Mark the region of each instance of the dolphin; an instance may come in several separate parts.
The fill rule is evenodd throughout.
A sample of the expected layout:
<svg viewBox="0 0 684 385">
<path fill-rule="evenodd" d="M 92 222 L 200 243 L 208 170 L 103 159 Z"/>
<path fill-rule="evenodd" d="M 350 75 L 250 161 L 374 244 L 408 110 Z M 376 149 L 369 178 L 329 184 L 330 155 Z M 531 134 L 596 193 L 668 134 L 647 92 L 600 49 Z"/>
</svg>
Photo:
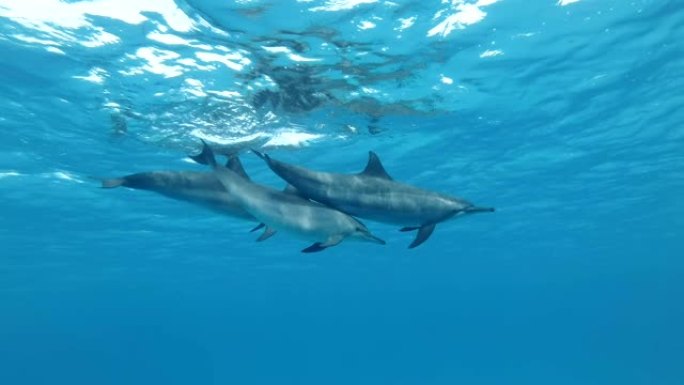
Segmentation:
<svg viewBox="0 0 684 385">
<path fill-rule="evenodd" d="M 419 231 L 409 248 L 415 248 L 427 240 L 433 232 L 437 224 L 461 215 L 482 212 L 493 212 L 495 208 L 477 207 L 466 200 L 422 189 L 395 181 L 386 171 L 377 155 L 371 150 L 366 168 L 358 174 L 345 174 L 320 172 L 289 164 L 276 160 L 265 154 L 252 150 L 267 163 L 271 170 L 295 188 L 302 196 L 318 202 L 356 217 L 402 226 L 401 231 Z"/>
<path fill-rule="evenodd" d="M 373 235 L 364 224 L 349 215 L 301 197 L 293 191 L 282 191 L 250 182 L 241 177 L 234 171 L 228 168 L 217 165 L 211 148 L 203 140 L 203 149 L 201 154 L 197 156 L 212 167 L 217 178 L 231 196 L 236 197 L 243 209 L 263 223 L 265 228 L 264 232 L 259 240 L 267 238 L 279 230 L 286 231 L 315 242 L 301 251 L 306 253 L 317 252 L 338 244 L 346 238 L 353 238 L 385 245 L 385 241 Z M 263 226 L 259 225 L 254 230 Z"/>
<path fill-rule="evenodd" d="M 142 172 L 121 177 L 102 180 L 102 188 L 126 187 L 136 189 L 152 191 L 171 198 L 196 204 L 226 215 L 242 219 L 255 220 L 253 216 L 243 209 L 238 199 L 230 194 L 219 181 L 214 172 L 180 171 L 155 171 L 151 172 Z M 237 156 L 230 156 L 226 166 L 238 175 L 248 180 L 250 180 Z M 196 161 L 201 160 L 190 156 Z"/>
</svg>

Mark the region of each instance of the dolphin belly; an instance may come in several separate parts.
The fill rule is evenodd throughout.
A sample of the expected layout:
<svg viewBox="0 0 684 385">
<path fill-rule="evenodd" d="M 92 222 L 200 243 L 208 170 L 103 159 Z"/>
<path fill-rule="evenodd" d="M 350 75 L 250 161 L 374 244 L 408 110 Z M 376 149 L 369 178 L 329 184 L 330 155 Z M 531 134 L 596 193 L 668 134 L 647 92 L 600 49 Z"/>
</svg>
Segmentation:
<svg viewBox="0 0 684 385">
<path fill-rule="evenodd" d="M 254 216 L 274 229 L 288 233 L 302 239 L 314 242 L 322 241 L 334 236 L 345 236 L 353 232 L 353 228 L 337 218 L 329 212 L 329 209 L 313 209 L 309 207 L 281 207 L 275 208 L 267 203 L 259 208 L 248 208 L 247 211 Z"/>
</svg>

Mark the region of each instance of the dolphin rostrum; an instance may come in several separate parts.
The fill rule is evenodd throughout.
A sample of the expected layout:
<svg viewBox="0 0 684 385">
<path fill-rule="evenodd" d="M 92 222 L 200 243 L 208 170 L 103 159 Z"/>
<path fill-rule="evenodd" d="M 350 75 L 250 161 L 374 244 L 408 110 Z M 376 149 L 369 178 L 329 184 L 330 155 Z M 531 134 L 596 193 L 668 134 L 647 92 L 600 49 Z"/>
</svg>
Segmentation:
<svg viewBox="0 0 684 385">
<path fill-rule="evenodd" d="M 213 172 L 181 171 L 154 171 L 133 174 L 122 177 L 102 180 L 102 188 L 127 187 L 137 189 L 152 191 L 171 198 L 185 201 L 199 205 L 220 213 L 243 219 L 254 220 L 256 219 L 243 209 L 238 200 L 227 191 Z M 225 166 L 244 178 L 249 179 L 238 157 L 232 155 Z"/>
<path fill-rule="evenodd" d="M 462 199 L 422 189 L 394 181 L 384 169 L 378 156 L 373 152 L 369 152 L 369 160 L 365 169 L 357 174 L 346 174 L 319 172 L 288 164 L 274 159 L 267 155 L 253 150 L 258 156 L 262 158 L 275 173 L 296 189 L 302 196 L 321 203 L 353 216 L 402 226 L 401 231 L 419 230 L 416 237 L 408 248 L 417 247 L 429 238 L 437 224 L 463 214 L 482 212 L 493 212 L 494 208 L 476 207 L 471 203 Z"/>
<path fill-rule="evenodd" d="M 244 210 L 262 222 L 265 226 L 265 230 L 260 238 L 267 238 L 279 230 L 286 231 L 314 241 L 312 245 L 302 250 L 303 253 L 316 252 L 335 245 L 347 238 L 353 238 L 385 245 L 385 241 L 373 235 L 364 224 L 350 216 L 339 211 L 306 199 L 291 191 L 281 191 L 250 182 L 241 177 L 231 169 L 217 165 L 211 148 L 204 142 L 204 146 L 202 152 L 199 156 L 214 169 L 217 178 L 223 185 L 230 195 L 237 198 Z"/>
</svg>

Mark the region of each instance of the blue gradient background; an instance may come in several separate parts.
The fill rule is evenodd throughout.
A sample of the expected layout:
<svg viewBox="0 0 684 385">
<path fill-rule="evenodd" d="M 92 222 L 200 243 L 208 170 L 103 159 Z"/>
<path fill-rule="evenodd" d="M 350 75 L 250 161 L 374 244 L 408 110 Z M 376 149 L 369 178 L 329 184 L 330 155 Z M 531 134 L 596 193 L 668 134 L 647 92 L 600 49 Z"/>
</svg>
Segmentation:
<svg viewBox="0 0 684 385">
<path fill-rule="evenodd" d="M 179 147 L 160 145 L 152 125 L 134 128 L 126 138 L 111 138 L 109 113 L 102 105 L 100 86 L 73 77 L 126 51 L 137 47 L 140 32 L 151 24 L 131 25 L 95 17 L 96 25 L 113 26 L 122 42 L 93 50 L 73 46 L 62 56 L 11 36 L 35 33 L 6 17 L 0 18 L 0 302 L 0 384 L 20 384 L 437 384 L 676 385 L 684 383 L 684 202 L 684 95 L 684 10 L 677 1 L 598 2 L 585 0 L 563 6 L 553 1 L 503 1 L 488 6 L 486 19 L 452 35 L 453 56 L 429 57 L 409 92 L 431 87 L 430 73 L 445 73 L 470 89 L 466 94 L 441 90 L 447 99 L 437 113 L 383 117 L 381 134 L 319 141 L 301 148 L 268 150 L 274 157 L 313 168 L 352 173 L 363 168 L 368 150 L 377 151 L 393 178 L 498 208 L 495 214 L 473 216 L 441 224 L 427 243 L 409 251 L 410 236 L 384 224 L 366 223 L 389 243 L 385 247 L 350 242 L 314 255 L 301 254 L 302 242 L 280 234 L 259 245 L 248 232 L 252 225 L 142 191 L 100 189 L 92 178 L 159 169 L 202 169 L 185 161 Z M 255 157 L 245 152 L 244 165 L 255 180 L 275 186 L 283 184 Z M 223 2 L 178 2 L 180 9 L 210 14 L 223 6 Z M 324 111 L 290 117 L 307 128 L 330 118 Z M 421 20 L 430 20 L 438 4 L 424 3 L 411 9 Z M 505 54 L 488 59 L 477 56 L 494 42 Z M 139 91 L 136 109 L 147 109 L 148 92 Z M 420 50 L 420 41 L 405 38 L 404 51 Z M 528 30 L 537 34 L 524 41 L 513 37 Z M 369 11 L 363 5 L 353 9 L 355 17 Z M 184 123 L 187 116 L 172 116 L 171 123 Z M 340 22 L 340 34 L 355 34 Z M 287 19 L 281 4 L 274 15 Z M 185 138 L 182 145 L 192 147 L 198 142 Z M 108 82 L 116 82 L 114 66 Z M 388 86 L 388 95 L 402 91 Z"/>
</svg>

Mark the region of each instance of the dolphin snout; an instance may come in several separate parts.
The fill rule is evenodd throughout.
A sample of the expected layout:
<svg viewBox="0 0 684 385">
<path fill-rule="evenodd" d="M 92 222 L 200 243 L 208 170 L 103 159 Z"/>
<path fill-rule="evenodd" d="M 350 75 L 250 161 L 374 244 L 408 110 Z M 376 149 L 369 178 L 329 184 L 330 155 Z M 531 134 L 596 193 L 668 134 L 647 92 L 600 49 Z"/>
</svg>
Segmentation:
<svg viewBox="0 0 684 385">
<path fill-rule="evenodd" d="M 495 208 L 491 207 L 478 207 L 472 206 L 474 207 L 469 207 L 465 209 L 465 212 L 468 213 L 490 212 L 495 212 Z"/>
<path fill-rule="evenodd" d="M 374 235 L 367 230 L 357 229 L 357 233 L 360 237 L 362 239 L 370 242 L 379 244 L 384 245 L 386 245 L 386 241 Z"/>
</svg>

